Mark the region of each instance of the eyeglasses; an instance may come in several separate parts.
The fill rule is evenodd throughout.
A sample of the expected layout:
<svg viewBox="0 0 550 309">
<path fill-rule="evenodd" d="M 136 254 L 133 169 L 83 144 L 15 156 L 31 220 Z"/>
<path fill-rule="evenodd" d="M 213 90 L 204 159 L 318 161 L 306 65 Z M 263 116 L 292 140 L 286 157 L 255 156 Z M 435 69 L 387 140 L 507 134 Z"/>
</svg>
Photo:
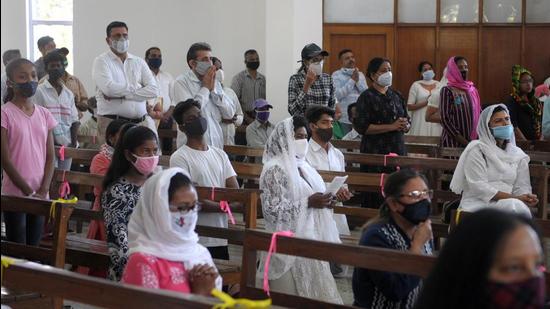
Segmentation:
<svg viewBox="0 0 550 309">
<path fill-rule="evenodd" d="M 428 197 L 429 199 L 433 198 L 433 190 L 426 190 L 422 191 L 418 190 L 413 190 L 415 191 L 407 192 L 409 193 L 399 195 L 399 197 L 409 197 L 413 199 L 419 199 Z"/>
</svg>

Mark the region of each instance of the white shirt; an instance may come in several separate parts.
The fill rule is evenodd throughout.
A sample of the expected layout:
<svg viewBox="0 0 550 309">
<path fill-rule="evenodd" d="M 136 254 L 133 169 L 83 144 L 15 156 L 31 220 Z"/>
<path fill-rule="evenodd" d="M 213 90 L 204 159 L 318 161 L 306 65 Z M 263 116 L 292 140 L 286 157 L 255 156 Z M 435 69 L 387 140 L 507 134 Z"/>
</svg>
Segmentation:
<svg viewBox="0 0 550 309">
<path fill-rule="evenodd" d="M 478 148 L 472 150 L 464 166 L 464 171 L 466 179 L 466 184 L 462 194 L 460 208 L 466 211 L 474 211 L 485 206 L 490 206 L 498 202 L 491 201 L 495 194 L 499 191 L 515 195 L 531 193 L 528 158 L 520 161 L 516 164 L 510 164 L 509 168 L 504 173 L 500 172 L 492 165 L 490 160 L 486 160 L 481 150 Z"/>
<path fill-rule="evenodd" d="M 56 89 L 50 84 L 49 80 L 45 80 L 44 82 L 38 85 L 36 92 L 32 99 L 35 104 L 42 106 L 48 109 L 56 120 L 57 120 L 58 124 L 53 131 L 54 137 L 56 144 L 67 146 L 71 141 L 70 128 L 74 122 L 78 122 L 78 112 L 75 105 L 74 94 L 64 85 L 62 85 L 61 93 L 58 94 Z"/>
<path fill-rule="evenodd" d="M 340 104 L 342 115 L 339 121 L 346 124 L 351 124 L 348 113 L 347 114 L 347 109 L 350 104 L 355 103 L 362 92 L 368 89 L 365 76 L 362 72 L 358 72 L 359 79 L 356 83 L 351 77 L 351 74 L 345 72 L 349 69 L 342 68 L 332 73 L 333 82 L 335 89 L 335 95 L 338 102 Z"/>
<path fill-rule="evenodd" d="M 244 115 L 242 109 L 241 104 L 240 104 L 236 94 L 231 88 L 227 87 L 223 87 L 226 94 L 235 104 L 236 109 L 235 114 L 236 118 L 236 122 L 232 124 L 225 123 L 221 123 L 222 130 L 224 139 L 224 145 L 235 145 L 235 138 L 236 128 L 242 124 Z"/>
<path fill-rule="evenodd" d="M 162 103 L 163 113 L 166 113 L 171 106 L 176 104 L 178 102 L 173 102 L 171 98 L 171 88 L 173 85 L 174 79 L 170 73 L 160 70 L 159 69 L 159 73 L 155 75 L 153 72 L 153 75 L 159 89 L 159 97 L 152 99 L 148 100 L 148 104 L 154 107 L 156 104 L 158 98 L 162 98 Z"/>
<path fill-rule="evenodd" d="M 97 111 L 98 115 L 116 115 L 133 119 L 139 118 L 147 114 L 146 104 L 146 100 L 158 97 L 159 93 L 159 89 L 151 71 L 144 60 L 129 53 L 124 63 L 110 50 L 95 58 L 93 65 L 92 74 L 96 87 Z M 112 99 L 108 101 L 104 98 L 104 95 L 111 97 L 124 97 L 124 99 Z"/>
<path fill-rule="evenodd" d="M 315 141 L 311 138 L 309 142 L 309 148 L 306 156 L 306 160 L 314 169 L 319 170 L 332 171 L 345 172 L 345 160 L 342 152 L 329 143 L 328 152 Z M 343 214 L 333 214 L 333 218 L 336 224 L 339 234 L 350 235 L 350 231 L 347 222 L 347 217 Z"/>
<path fill-rule="evenodd" d="M 209 146 L 207 151 L 194 150 L 186 145 L 184 145 L 171 155 L 170 160 L 170 167 L 180 167 L 190 174 L 191 180 L 199 186 L 226 188 L 226 180 L 236 175 L 227 155 L 223 150 L 215 147 Z M 200 212 L 197 225 L 210 226 L 228 228 L 228 218 L 226 214 L 220 213 L 206 213 Z M 205 237 L 200 237 L 199 242 L 203 245 L 208 247 L 227 246 L 227 240 Z"/>
<path fill-rule="evenodd" d="M 408 135 L 423 136 L 441 136 L 442 129 L 441 124 L 428 122 L 425 119 L 427 106 L 413 111 L 408 112 L 411 119 L 411 126 Z M 411 86 L 408 97 L 407 105 L 413 105 L 422 102 L 426 102 L 435 92 L 440 91 L 439 86 L 439 82 L 435 80 L 428 81 L 420 80 L 416 80 Z M 430 91 L 423 86 L 429 87 L 435 84 L 435 88 Z"/>
<path fill-rule="evenodd" d="M 215 88 L 212 92 L 207 88 L 202 86 L 202 82 L 197 77 L 193 71 L 189 71 L 176 78 L 173 89 L 173 101 L 180 102 L 189 99 L 193 99 L 199 102 L 201 107 L 202 116 L 207 119 L 208 127 L 205 136 L 208 145 L 214 146 L 223 149 L 224 142 L 221 124 L 221 119 L 231 119 L 235 114 L 235 104 L 224 91 L 221 85 L 217 80 L 215 83 Z M 184 134 L 178 130 L 178 141 L 183 138 L 179 136 Z"/>
<path fill-rule="evenodd" d="M 1 93 L 0 100 L 2 101 L 1 104 L 5 103 L 3 102 L 4 98 L 7 93 L 7 86 L 6 81 L 7 83 L 7 76 L 6 72 L 3 72 L 1 75 L 0 79 Z"/>
<path fill-rule="evenodd" d="M 345 135 L 342 139 L 342 140 L 357 141 L 361 141 L 362 137 L 355 129 L 353 129 Z"/>
</svg>

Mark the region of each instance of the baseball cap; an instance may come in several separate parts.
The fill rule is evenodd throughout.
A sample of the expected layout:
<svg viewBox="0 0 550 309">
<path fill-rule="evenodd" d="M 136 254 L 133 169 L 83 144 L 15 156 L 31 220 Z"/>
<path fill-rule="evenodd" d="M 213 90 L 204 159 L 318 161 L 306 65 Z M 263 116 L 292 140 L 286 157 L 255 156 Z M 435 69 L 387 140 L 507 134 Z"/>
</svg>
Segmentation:
<svg viewBox="0 0 550 309">
<path fill-rule="evenodd" d="M 265 107 L 266 106 L 270 107 L 268 108 L 273 108 L 273 106 L 269 104 L 266 100 L 262 99 L 258 99 L 254 101 L 254 108 L 256 109 L 260 109 Z"/>
<path fill-rule="evenodd" d="M 330 55 L 327 51 L 321 49 L 318 45 L 314 43 L 309 43 L 311 44 L 308 44 L 302 49 L 301 54 L 301 58 L 304 59 L 310 59 L 319 55 L 325 56 L 325 57 Z"/>
</svg>

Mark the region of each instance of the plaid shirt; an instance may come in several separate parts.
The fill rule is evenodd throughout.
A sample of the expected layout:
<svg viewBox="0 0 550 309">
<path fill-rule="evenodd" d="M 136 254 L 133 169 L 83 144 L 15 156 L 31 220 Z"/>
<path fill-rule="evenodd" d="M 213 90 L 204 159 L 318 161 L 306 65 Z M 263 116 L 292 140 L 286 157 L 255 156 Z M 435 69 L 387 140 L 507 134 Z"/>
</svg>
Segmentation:
<svg viewBox="0 0 550 309">
<path fill-rule="evenodd" d="M 335 99 L 335 91 L 332 78 L 331 76 L 325 73 L 321 74 L 310 87 L 308 93 L 303 92 L 306 75 L 302 69 L 300 72 L 291 76 L 289 81 L 288 96 L 288 110 L 291 115 L 300 115 L 304 116 L 306 109 L 313 104 L 324 105 L 334 109 L 336 100 Z"/>
</svg>

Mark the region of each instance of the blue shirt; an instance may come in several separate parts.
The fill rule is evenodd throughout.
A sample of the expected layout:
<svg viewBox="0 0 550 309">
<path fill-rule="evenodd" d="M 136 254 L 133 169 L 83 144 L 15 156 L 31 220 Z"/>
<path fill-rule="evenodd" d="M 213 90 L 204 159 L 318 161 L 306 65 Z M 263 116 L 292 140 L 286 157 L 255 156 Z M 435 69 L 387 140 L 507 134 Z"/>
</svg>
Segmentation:
<svg viewBox="0 0 550 309">
<path fill-rule="evenodd" d="M 342 116 L 340 122 L 348 124 L 352 124 L 348 117 L 347 109 L 349 105 L 356 102 L 360 94 L 368 88 L 365 77 L 363 73 L 359 72 L 359 79 L 356 83 L 351 77 L 352 74 L 345 71 L 349 70 L 352 72 L 350 69 L 342 68 L 333 73 L 332 77 L 334 85 L 336 98 L 341 108 Z"/>
<path fill-rule="evenodd" d="M 542 127 L 543 135 L 545 139 L 550 139 L 550 96 L 546 96 L 546 99 L 544 100 L 543 115 Z"/>
</svg>

